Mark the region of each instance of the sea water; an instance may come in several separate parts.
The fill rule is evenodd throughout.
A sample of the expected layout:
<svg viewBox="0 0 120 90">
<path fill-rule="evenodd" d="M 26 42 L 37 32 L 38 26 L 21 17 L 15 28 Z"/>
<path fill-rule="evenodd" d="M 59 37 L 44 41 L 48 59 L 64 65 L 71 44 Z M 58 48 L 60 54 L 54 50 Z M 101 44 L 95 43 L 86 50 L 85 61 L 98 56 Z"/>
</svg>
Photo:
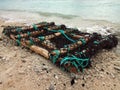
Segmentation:
<svg viewBox="0 0 120 90">
<path fill-rule="evenodd" d="M 0 0 L 0 9 L 3 10 L 10 10 L 23 11 L 36 12 L 40 14 L 45 16 L 54 15 L 68 18 L 75 17 L 80 17 L 84 19 L 100 20 L 104 20 L 109 21 L 115 23 L 120 23 L 120 17 L 119 19 L 120 11 L 120 0 Z"/>
</svg>

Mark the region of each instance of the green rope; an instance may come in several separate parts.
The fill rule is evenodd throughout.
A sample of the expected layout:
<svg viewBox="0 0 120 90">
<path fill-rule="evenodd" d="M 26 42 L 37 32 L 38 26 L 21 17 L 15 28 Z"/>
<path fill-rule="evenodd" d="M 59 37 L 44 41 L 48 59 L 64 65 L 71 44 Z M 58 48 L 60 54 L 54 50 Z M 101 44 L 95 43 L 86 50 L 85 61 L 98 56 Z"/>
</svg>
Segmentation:
<svg viewBox="0 0 120 90">
<path fill-rule="evenodd" d="M 76 41 L 70 38 L 66 35 L 64 30 L 51 30 L 49 31 L 56 32 L 60 32 L 65 38 L 74 43 L 76 42 Z"/>
<path fill-rule="evenodd" d="M 60 51 L 58 50 L 55 50 L 51 51 L 57 53 L 53 56 L 50 56 L 50 61 L 51 59 L 54 64 L 55 64 L 60 54 Z"/>
<path fill-rule="evenodd" d="M 31 39 L 28 41 L 30 42 L 30 46 L 34 44 L 33 40 Z"/>
<path fill-rule="evenodd" d="M 78 71 L 79 71 L 79 67 L 83 68 L 82 69 L 82 70 L 88 65 L 89 59 L 90 58 L 79 58 L 73 55 L 71 56 L 67 56 L 62 59 L 60 63 L 60 65 L 64 65 L 63 64 L 65 65 L 66 63 L 70 63 L 75 66 Z"/>
<path fill-rule="evenodd" d="M 94 41 L 93 43 L 98 45 L 100 43 L 98 41 Z"/>
<path fill-rule="evenodd" d="M 86 40 L 83 38 L 78 39 L 81 41 L 84 46 L 86 44 Z"/>
<path fill-rule="evenodd" d="M 20 41 L 21 38 L 21 35 L 19 35 L 21 34 L 17 35 L 17 37 Z"/>
<path fill-rule="evenodd" d="M 21 32 L 23 30 L 21 28 L 17 28 L 16 30 L 17 32 Z"/>
<path fill-rule="evenodd" d="M 27 35 L 30 36 L 32 34 L 29 32 L 27 32 Z"/>
<path fill-rule="evenodd" d="M 41 36 L 37 38 L 41 41 L 44 41 L 45 39 L 45 37 L 43 36 Z"/>
<path fill-rule="evenodd" d="M 69 44 L 68 45 L 64 45 L 64 48 L 67 48 L 67 55 L 69 55 L 70 49 L 68 46 Z"/>
<path fill-rule="evenodd" d="M 34 24 L 32 25 L 35 30 L 38 30 L 38 27 Z"/>
<path fill-rule="evenodd" d="M 48 27 L 43 27 L 43 29 L 48 30 Z"/>
<path fill-rule="evenodd" d="M 21 44 L 19 40 L 16 40 L 18 46 L 22 45 Z"/>
</svg>

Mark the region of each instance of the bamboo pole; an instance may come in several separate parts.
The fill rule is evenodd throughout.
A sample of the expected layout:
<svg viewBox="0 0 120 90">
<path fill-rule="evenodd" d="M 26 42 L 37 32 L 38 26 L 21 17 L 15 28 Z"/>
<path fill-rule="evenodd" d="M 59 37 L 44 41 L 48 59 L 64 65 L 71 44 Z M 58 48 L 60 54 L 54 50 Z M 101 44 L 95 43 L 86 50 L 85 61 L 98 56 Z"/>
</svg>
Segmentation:
<svg viewBox="0 0 120 90">
<path fill-rule="evenodd" d="M 49 23 L 45 22 L 46 23 L 40 23 L 32 25 L 28 26 L 25 26 L 17 29 L 20 29 L 22 31 L 29 31 L 34 30 L 35 26 L 34 28 L 34 25 L 37 26 L 35 27 L 39 29 L 40 28 L 48 26 L 54 25 L 54 22 Z M 13 32 L 15 33 L 19 31 L 20 30 L 14 29 L 10 31 Z"/>
<path fill-rule="evenodd" d="M 64 54 L 68 52 L 69 51 L 71 51 L 84 44 L 83 43 L 81 40 L 78 40 L 78 41 L 74 43 L 67 46 L 67 48 L 60 48 L 59 52 L 60 50 L 60 54 Z M 84 39 L 86 42 L 86 43 L 90 40 L 89 36 L 88 38 L 84 38 Z M 56 52 L 51 52 L 52 55 L 56 55 Z"/>
<path fill-rule="evenodd" d="M 55 44 L 51 43 L 49 40 L 45 40 L 42 42 L 37 38 L 30 37 L 32 38 L 29 38 L 35 43 L 39 43 L 40 41 L 43 46 L 48 48 L 49 49 L 56 49 L 56 48 Z M 31 43 L 31 41 L 29 40 L 25 41 L 24 41 L 27 46 L 28 44 L 28 47 Z"/>
<path fill-rule="evenodd" d="M 50 35 L 44 36 L 43 35 L 44 39 L 44 40 L 48 40 L 59 36 L 63 33 L 60 32 L 56 32 L 56 33 Z M 65 34 L 72 31 L 73 30 L 65 30 L 64 33 Z"/>
<path fill-rule="evenodd" d="M 30 49 L 35 52 L 43 56 L 48 59 L 49 59 L 49 51 L 41 47 L 39 47 L 35 45 L 33 45 L 29 46 L 24 43 L 25 42 L 20 42 L 21 44 L 22 45 L 29 48 Z M 12 35 L 10 35 L 11 38 L 15 41 L 16 41 L 15 37 Z"/>
<path fill-rule="evenodd" d="M 38 35 L 44 32 L 44 30 L 39 30 L 41 31 L 34 31 L 22 34 L 16 35 L 15 34 L 15 38 L 18 38 L 16 39 L 21 38 L 26 38 L 26 37 Z"/>
<path fill-rule="evenodd" d="M 42 30 L 34 31 L 21 34 L 15 36 L 15 38 L 25 38 L 25 37 L 39 35 L 41 32 L 42 34 L 45 30 L 43 28 Z M 63 26 L 56 26 L 52 27 L 49 27 L 48 30 L 50 31 L 51 30 L 55 30 L 62 29 Z M 50 37 L 54 37 L 54 35 L 50 35 L 46 36 L 46 39 Z M 59 33 L 55 33 L 56 36 L 59 36 L 61 34 Z"/>
<path fill-rule="evenodd" d="M 49 51 L 40 47 L 33 45 L 29 47 L 31 50 L 43 56 L 48 59 L 49 59 Z"/>
</svg>

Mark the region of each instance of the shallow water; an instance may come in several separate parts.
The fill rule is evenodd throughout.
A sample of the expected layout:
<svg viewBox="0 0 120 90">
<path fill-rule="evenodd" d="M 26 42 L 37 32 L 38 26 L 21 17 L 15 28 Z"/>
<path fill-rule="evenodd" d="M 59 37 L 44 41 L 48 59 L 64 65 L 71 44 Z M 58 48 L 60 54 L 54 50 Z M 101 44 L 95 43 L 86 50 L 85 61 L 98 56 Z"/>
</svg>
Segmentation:
<svg viewBox="0 0 120 90">
<path fill-rule="evenodd" d="M 5 10 L 18 10 L 27 11 L 36 12 L 38 13 L 46 16 L 53 15 L 65 17 L 70 17 L 78 16 L 85 19 L 103 20 L 105 20 L 110 21 L 116 23 L 120 23 L 119 14 L 120 16 L 120 0 L 0 0 L 0 9 Z M 68 16 L 63 16 L 66 15 Z"/>
</svg>

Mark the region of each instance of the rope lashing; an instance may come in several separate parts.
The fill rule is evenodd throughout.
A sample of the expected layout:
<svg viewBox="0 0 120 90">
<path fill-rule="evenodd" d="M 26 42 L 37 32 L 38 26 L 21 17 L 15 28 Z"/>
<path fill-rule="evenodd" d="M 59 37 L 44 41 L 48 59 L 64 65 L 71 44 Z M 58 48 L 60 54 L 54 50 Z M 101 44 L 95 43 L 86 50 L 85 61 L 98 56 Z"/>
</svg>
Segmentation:
<svg viewBox="0 0 120 90">
<path fill-rule="evenodd" d="M 67 48 L 67 53 L 68 51 L 67 55 L 69 55 L 70 49 L 68 46 L 69 45 L 64 45 L 64 48 Z"/>
<path fill-rule="evenodd" d="M 86 51 L 87 50 L 83 50 L 80 52 L 74 52 L 78 55 L 80 55 L 80 57 L 84 57 L 82 56 L 86 57 L 86 53 L 85 55 Z"/>
<path fill-rule="evenodd" d="M 30 36 L 32 34 L 29 32 L 27 32 L 27 35 Z"/>
<path fill-rule="evenodd" d="M 51 59 L 54 65 L 59 57 L 60 53 L 60 51 L 58 50 L 54 50 L 51 52 L 55 52 L 55 55 L 50 55 L 50 61 Z"/>
<path fill-rule="evenodd" d="M 22 30 L 22 28 L 16 28 L 17 33 L 18 32 L 21 32 Z"/>
<path fill-rule="evenodd" d="M 37 38 L 41 41 L 44 41 L 45 39 L 45 37 L 44 36 L 40 36 Z"/>
<path fill-rule="evenodd" d="M 43 27 L 44 30 L 48 30 L 48 27 Z"/>
<path fill-rule="evenodd" d="M 20 41 L 21 38 L 21 35 L 19 34 L 18 33 L 17 37 Z"/>
<path fill-rule="evenodd" d="M 38 27 L 34 24 L 32 25 L 35 30 L 38 30 Z"/>
<path fill-rule="evenodd" d="M 34 44 L 33 40 L 30 38 L 29 43 L 30 41 L 30 46 Z"/>
<path fill-rule="evenodd" d="M 86 44 L 86 40 L 83 38 L 78 39 L 81 41 L 84 46 Z"/>
<path fill-rule="evenodd" d="M 62 34 L 65 38 L 74 43 L 76 42 L 76 41 L 70 38 L 66 35 L 64 30 L 49 30 L 53 32 L 58 32 Z"/>
<path fill-rule="evenodd" d="M 22 45 L 21 44 L 19 40 L 17 39 L 16 41 L 18 46 Z"/>
<path fill-rule="evenodd" d="M 89 58 L 79 58 L 73 55 L 69 56 L 67 56 L 62 59 L 60 63 L 60 65 L 64 65 L 68 63 L 70 63 L 75 66 L 78 71 L 79 71 L 79 67 L 83 68 L 82 69 L 82 70 L 86 67 L 87 67 L 89 62 Z"/>
<path fill-rule="evenodd" d="M 100 42 L 96 41 L 93 42 L 93 43 L 98 45 Z"/>
</svg>

